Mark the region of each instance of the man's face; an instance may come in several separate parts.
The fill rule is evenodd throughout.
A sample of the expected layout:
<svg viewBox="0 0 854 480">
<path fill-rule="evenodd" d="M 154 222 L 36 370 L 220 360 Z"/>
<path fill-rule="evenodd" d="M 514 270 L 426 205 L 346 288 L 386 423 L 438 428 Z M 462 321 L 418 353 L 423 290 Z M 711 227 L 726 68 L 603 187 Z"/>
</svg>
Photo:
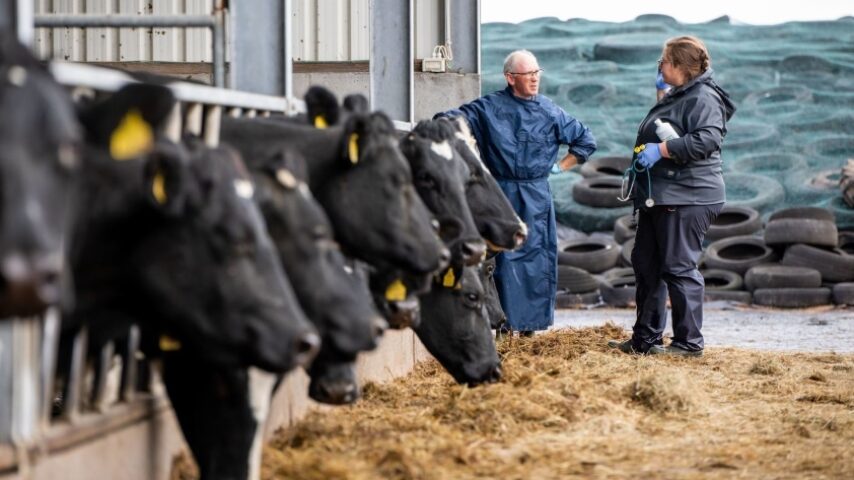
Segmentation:
<svg viewBox="0 0 854 480">
<path fill-rule="evenodd" d="M 532 97 L 538 93 L 540 79 L 539 66 L 535 59 L 525 56 L 521 56 L 516 59 L 512 72 L 505 73 L 505 78 L 516 96 L 523 97 Z"/>
</svg>

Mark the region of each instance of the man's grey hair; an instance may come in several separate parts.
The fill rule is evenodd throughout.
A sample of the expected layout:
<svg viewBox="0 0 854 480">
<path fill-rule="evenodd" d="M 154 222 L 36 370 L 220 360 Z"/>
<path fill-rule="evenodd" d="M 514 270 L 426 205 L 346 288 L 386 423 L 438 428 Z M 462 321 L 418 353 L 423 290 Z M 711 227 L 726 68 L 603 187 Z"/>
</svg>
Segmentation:
<svg viewBox="0 0 854 480">
<path fill-rule="evenodd" d="M 503 70 L 504 74 L 512 72 L 516 62 L 519 57 L 526 56 L 532 59 L 538 63 L 536 58 L 534 54 L 528 50 L 520 49 L 512 52 L 505 58 L 503 66 Z"/>
</svg>

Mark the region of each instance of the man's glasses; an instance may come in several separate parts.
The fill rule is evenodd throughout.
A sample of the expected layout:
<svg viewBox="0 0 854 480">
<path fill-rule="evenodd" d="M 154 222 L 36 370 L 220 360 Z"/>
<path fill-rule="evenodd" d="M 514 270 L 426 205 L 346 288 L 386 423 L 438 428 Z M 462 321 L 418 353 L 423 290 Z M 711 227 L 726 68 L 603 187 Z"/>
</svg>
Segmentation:
<svg viewBox="0 0 854 480">
<path fill-rule="evenodd" d="M 663 63 L 669 63 L 669 61 L 662 58 L 659 58 L 657 64 L 658 62 L 658 68 L 660 69 Z"/>
<path fill-rule="evenodd" d="M 520 76 L 530 78 L 535 78 L 539 77 L 544 70 L 542 69 L 532 71 L 528 72 L 506 72 L 511 75 Z"/>
</svg>

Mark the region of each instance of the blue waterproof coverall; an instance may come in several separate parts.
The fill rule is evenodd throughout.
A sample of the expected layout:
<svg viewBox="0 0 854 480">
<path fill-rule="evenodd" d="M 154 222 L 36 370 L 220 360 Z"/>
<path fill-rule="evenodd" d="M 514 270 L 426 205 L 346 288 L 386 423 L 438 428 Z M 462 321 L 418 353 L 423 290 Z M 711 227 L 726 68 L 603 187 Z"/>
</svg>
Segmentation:
<svg viewBox="0 0 854 480">
<path fill-rule="evenodd" d="M 482 97 L 457 109 L 442 113 L 437 116 L 462 116 L 468 121 L 486 166 L 494 176 L 521 219 L 528 226 L 528 240 L 519 250 L 503 253 L 497 257 L 495 279 L 502 306 L 512 329 L 524 331 L 544 330 L 553 324 L 557 269 L 557 244 L 555 216 L 550 188 L 547 179 L 561 144 L 569 144 L 569 150 L 582 164 L 596 149 L 595 139 L 587 128 L 546 97 L 538 95 L 529 100 L 516 97 L 509 86 L 503 90 Z"/>
</svg>

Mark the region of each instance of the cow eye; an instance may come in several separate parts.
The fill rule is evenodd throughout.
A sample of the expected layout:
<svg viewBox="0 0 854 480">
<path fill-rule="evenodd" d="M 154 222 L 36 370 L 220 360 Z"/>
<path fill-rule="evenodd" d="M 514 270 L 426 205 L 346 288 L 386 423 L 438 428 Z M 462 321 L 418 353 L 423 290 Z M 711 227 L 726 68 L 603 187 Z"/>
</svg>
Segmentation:
<svg viewBox="0 0 854 480">
<path fill-rule="evenodd" d="M 466 293 L 465 296 L 466 303 L 468 306 L 473 308 L 479 306 L 480 302 L 480 295 L 476 293 Z"/>
<path fill-rule="evenodd" d="M 416 177 L 416 184 L 419 188 L 428 189 L 435 189 L 436 185 L 435 179 L 430 175 L 424 172 L 420 172 Z"/>
</svg>

